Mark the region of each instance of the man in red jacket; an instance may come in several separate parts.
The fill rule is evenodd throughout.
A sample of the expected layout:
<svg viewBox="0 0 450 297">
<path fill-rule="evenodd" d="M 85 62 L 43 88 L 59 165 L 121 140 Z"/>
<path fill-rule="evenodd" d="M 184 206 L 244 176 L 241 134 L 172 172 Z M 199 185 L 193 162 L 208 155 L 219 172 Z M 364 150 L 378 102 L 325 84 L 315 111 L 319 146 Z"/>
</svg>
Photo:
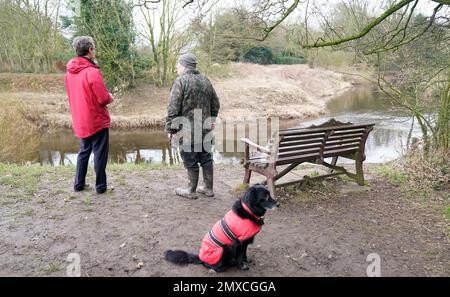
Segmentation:
<svg viewBox="0 0 450 297">
<path fill-rule="evenodd" d="M 73 48 L 77 56 L 67 63 L 67 72 L 65 76 L 65 83 L 72 115 L 73 129 L 77 137 L 80 138 L 80 149 L 77 160 L 76 176 L 74 187 L 74 191 L 82 191 L 85 187 L 85 179 L 87 171 L 89 158 L 92 151 L 94 152 L 94 166 L 96 174 L 96 191 L 100 194 L 106 192 L 107 188 L 106 167 L 108 158 L 110 117 L 106 106 L 114 100 L 105 85 L 99 68 L 93 60 L 95 59 L 95 46 L 92 37 L 81 36 L 74 39 L 73 44 Z"/>
</svg>

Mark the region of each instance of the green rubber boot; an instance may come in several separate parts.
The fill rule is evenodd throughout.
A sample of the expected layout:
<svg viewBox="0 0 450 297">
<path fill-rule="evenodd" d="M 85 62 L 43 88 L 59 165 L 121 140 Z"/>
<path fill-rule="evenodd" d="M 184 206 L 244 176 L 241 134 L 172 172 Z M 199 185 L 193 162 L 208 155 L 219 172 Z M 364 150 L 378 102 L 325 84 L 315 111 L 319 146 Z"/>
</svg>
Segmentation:
<svg viewBox="0 0 450 297">
<path fill-rule="evenodd" d="M 199 174 L 199 170 L 196 170 L 188 169 L 187 174 L 188 172 L 188 178 L 189 182 L 187 188 L 176 188 L 175 193 L 179 196 L 184 197 L 190 199 L 197 199 L 198 197 L 196 193 L 197 186 L 198 184 Z"/>
<path fill-rule="evenodd" d="M 213 166 L 211 165 L 212 166 L 204 167 L 202 168 L 203 174 L 203 178 L 205 186 L 200 186 L 197 190 L 197 192 L 204 195 L 208 197 L 214 197 L 213 186 Z"/>
</svg>

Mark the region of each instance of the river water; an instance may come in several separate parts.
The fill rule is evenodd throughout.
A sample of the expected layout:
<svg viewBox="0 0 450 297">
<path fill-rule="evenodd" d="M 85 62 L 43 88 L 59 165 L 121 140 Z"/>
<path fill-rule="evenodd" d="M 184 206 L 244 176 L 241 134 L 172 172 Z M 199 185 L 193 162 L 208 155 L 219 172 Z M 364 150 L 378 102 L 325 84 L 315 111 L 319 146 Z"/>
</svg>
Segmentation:
<svg viewBox="0 0 450 297">
<path fill-rule="evenodd" d="M 366 162 L 378 163 L 396 159 L 404 152 L 409 138 L 420 137 L 420 129 L 412 121 L 411 117 L 401 113 L 398 109 L 388 105 L 388 101 L 371 89 L 366 87 L 360 87 L 329 102 L 327 114 L 317 119 L 304 121 L 292 121 L 280 123 L 281 127 L 306 127 L 313 124 L 319 124 L 333 118 L 343 122 L 362 123 L 375 123 L 374 129 L 370 134 L 366 144 Z M 177 150 L 171 147 L 164 132 L 156 130 L 152 131 L 144 131 L 118 132 L 112 131 L 110 137 L 110 161 L 119 163 L 130 162 L 165 163 L 169 164 L 180 163 L 180 158 Z M 68 164 L 76 164 L 77 153 L 79 146 L 79 142 L 70 129 L 55 133 L 43 135 L 34 160 L 22 160 L 57 166 Z M 230 163 L 235 164 L 239 163 L 242 156 L 242 152 L 236 152 L 238 144 L 235 139 L 227 139 L 226 143 L 230 144 L 236 150 L 225 153 L 214 150 L 214 159 L 216 163 Z"/>
</svg>

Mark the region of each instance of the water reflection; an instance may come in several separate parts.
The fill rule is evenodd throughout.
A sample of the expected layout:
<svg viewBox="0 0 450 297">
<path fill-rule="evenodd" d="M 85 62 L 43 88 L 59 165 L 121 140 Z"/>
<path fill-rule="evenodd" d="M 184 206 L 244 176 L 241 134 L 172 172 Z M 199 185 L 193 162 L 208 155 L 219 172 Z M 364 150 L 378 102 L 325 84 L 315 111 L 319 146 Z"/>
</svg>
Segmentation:
<svg viewBox="0 0 450 297">
<path fill-rule="evenodd" d="M 110 136 L 110 143 L 109 158 L 110 162 L 121 163 L 164 163 L 173 165 L 181 162 L 181 158 L 178 149 L 172 148 L 165 133 L 160 131 L 139 131 L 137 132 L 112 132 Z M 41 140 L 38 156 L 40 165 L 48 165 L 57 166 L 61 165 L 76 164 L 77 156 L 77 152 L 79 148 L 79 141 L 70 130 L 44 135 Z M 242 155 L 241 153 L 219 153 L 216 148 L 213 150 L 214 160 L 219 163 L 235 164 L 240 162 Z M 90 162 L 93 163 L 93 155 L 91 155 Z"/>
<path fill-rule="evenodd" d="M 348 121 L 359 124 L 375 123 L 374 130 L 370 133 L 366 143 L 366 162 L 373 163 L 378 163 L 396 159 L 404 153 L 407 146 L 408 138 L 412 139 L 420 137 L 421 134 L 419 125 L 413 125 L 412 117 L 393 116 L 385 113 L 377 112 L 369 113 L 349 112 L 334 114 L 333 116 L 325 117 L 315 120 L 303 122 L 300 126 L 305 127 L 314 124 L 318 124 L 328 120 L 333 117 L 340 121 L 346 122 Z M 339 161 L 345 163 L 351 161 L 343 159 Z"/>
<path fill-rule="evenodd" d="M 369 112 L 380 111 L 389 112 L 393 106 L 390 101 L 383 97 L 376 89 L 368 87 L 359 87 L 354 90 L 338 97 L 328 102 L 327 106 L 328 110 L 331 114 L 335 114 L 345 112 Z"/>
<path fill-rule="evenodd" d="M 419 125 L 414 122 L 413 118 L 402 111 L 374 89 L 366 88 L 358 88 L 357 90 L 330 101 L 327 106 L 331 115 L 316 120 L 302 123 L 302 126 L 306 126 L 319 123 L 327 120 L 332 117 L 345 122 L 349 121 L 353 123 L 361 124 L 368 123 L 375 123 L 374 129 L 370 134 L 366 144 L 366 162 L 377 163 L 383 162 L 395 159 L 401 156 L 414 138 L 420 138 L 421 132 Z"/>
<path fill-rule="evenodd" d="M 306 127 L 313 124 L 319 124 L 333 117 L 340 121 L 358 123 L 372 123 L 376 124 L 367 141 L 366 148 L 367 162 L 382 162 L 398 158 L 404 151 L 408 140 L 412 137 L 420 137 L 420 128 L 413 123 L 411 118 L 397 111 L 376 92 L 364 86 L 328 103 L 329 114 L 318 119 L 307 121 L 293 121 L 280 123 L 281 127 L 290 127 L 297 126 Z M 132 163 L 162 163 L 171 164 L 180 163 L 181 159 L 178 150 L 171 147 L 164 132 L 160 131 L 150 131 L 118 132 L 112 131 L 110 137 L 110 154 L 109 158 L 111 162 L 123 163 L 127 162 Z M 72 131 L 62 131 L 55 134 L 47 134 L 42 137 L 37 158 L 41 164 L 59 165 L 76 164 L 77 153 L 79 145 L 78 139 L 73 135 Z M 235 140 L 242 138 L 235 135 L 234 139 L 226 139 L 218 141 L 216 147 L 213 151 L 215 162 L 236 164 L 240 162 L 243 154 L 237 151 L 241 143 Z M 225 148 L 234 147 L 234 152 L 225 153 L 221 152 Z M 270 125 L 268 133 L 270 134 Z"/>
</svg>

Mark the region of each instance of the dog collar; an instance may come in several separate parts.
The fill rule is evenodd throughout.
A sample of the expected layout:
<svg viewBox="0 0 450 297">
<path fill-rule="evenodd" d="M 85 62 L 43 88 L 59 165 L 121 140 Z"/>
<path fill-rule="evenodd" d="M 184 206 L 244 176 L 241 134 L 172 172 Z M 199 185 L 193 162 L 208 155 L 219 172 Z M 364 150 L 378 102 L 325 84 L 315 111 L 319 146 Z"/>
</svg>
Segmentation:
<svg viewBox="0 0 450 297">
<path fill-rule="evenodd" d="M 242 205 L 245 210 L 252 216 L 259 221 L 261 220 L 262 221 L 264 220 L 264 216 L 260 217 L 253 213 L 253 211 L 243 202 L 241 202 Z"/>
</svg>

